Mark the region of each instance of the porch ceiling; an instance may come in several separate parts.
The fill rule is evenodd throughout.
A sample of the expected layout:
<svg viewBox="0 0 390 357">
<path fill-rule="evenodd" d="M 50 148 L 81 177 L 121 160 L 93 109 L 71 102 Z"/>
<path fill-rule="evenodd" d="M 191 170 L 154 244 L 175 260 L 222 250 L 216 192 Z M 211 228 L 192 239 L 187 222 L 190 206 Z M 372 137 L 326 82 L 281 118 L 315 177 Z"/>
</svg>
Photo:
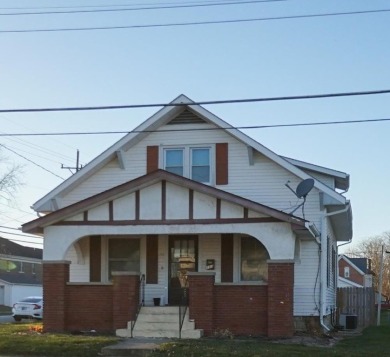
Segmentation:
<svg viewBox="0 0 390 357">
<path fill-rule="evenodd" d="M 299 218 L 258 203 L 213 187 L 161 170 L 156 171 L 123 184 L 27 223 L 22 226 L 23 232 L 34 233 L 41 233 L 44 227 L 55 225 L 76 225 L 80 226 L 113 225 L 135 225 L 192 224 L 252 223 L 265 222 L 286 222 L 292 224 L 294 230 L 305 230 L 305 221 Z"/>
</svg>

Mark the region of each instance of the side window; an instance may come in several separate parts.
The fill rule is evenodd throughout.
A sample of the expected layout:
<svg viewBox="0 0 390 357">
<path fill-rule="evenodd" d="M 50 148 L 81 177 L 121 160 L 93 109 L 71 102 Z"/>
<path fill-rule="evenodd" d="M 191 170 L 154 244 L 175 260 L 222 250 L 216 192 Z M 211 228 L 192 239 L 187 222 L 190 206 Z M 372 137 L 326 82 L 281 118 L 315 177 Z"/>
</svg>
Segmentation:
<svg viewBox="0 0 390 357">
<path fill-rule="evenodd" d="M 183 176 L 184 174 L 184 149 L 165 149 L 164 152 L 164 169 L 175 174 Z"/>
<path fill-rule="evenodd" d="M 210 183 L 211 180 L 210 175 L 210 148 L 191 148 L 191 178 L 192 180 L 204 183 Z"/>
<path fill-rule="evenodd" d="M 256 239 L 252 237 L 241 237 L 241 281 L 268 281 L 268 269 L 267 260 L 269 259 L 269 255 L 265 247 Z"/>
<path fill-rule="evenodd" d="M 345 278 L 349 278 L 350 276 L 350 271 L 349 267 L 344 267 L 344 276 Z"/>
</svg>

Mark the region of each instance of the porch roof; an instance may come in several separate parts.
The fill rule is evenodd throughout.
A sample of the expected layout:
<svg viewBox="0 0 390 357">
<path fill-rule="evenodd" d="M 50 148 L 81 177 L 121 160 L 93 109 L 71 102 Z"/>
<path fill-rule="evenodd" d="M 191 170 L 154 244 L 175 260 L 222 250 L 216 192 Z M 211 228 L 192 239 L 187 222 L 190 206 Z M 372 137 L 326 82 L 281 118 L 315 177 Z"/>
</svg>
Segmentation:
<svg viewBox="0 0 390 357">
<path fill-rule="evenodd" d="M 162 202 L 162 206 L 166 205 L 166 185 L 167 183 L 187 189 L 189 192 L 202 194 L 206 197 L 216 199 L 218 212 L 218 200 L 219 202 L 219 210 L 221 210 L 221 201 L 243 208 L 244 215 L 236 219 L 237 222 L 256 220 L 262 220 L 265 222 L 286 222 L 292 224 L 294 230 L 298 232 L 307 231 L 305 224 L 306 221 L 300 218 L 233 194 L 189 179 L 160 169 L 153 172 L 137 178 L 103 192 L 51 213 L 22 225 L 23 232 L 34 233 L 42 233 L 44 227 L 57 224 L 78 224 L 82 225 L 89 224 L 98 224 L 96 221 L 80 220 L 78 222 L 72 221 L 72 217 L 85 212 L 94 208 L 108 203 L 107 207 L 111 207 L 111 211 L 107 220 L 99 222 L 101 224 L 117 224 L 151 224 L 152 220 L 146 220 L 139 216 L 139 212 L 132 221 L 114 220 L 112 212 L 112 202 L 127 195 L 134 194 L 135 200 L 135 210 L 139 209 L 140 204 L 139 193 L 149 187 L 161 183 L 161 192 L 160 199 Z M 190 215 L 187 219 L 175 219 L 174 224 L 185 224 L 187 220 L 193 223 L 210 223 L 211 220 L 203 219 L 198 220 Z M 166 207 L 161 208 L 161 216 L 158 220 L 153 220 L 154 224 L 171 224 L 172 220 L 167 219 L 165 211 Z M 217 211 L 213 223 L 224 223 L 223 219 L 216 221 L 221 218 Z M 248 218 L 248 210 L 257 214 L 257 218 Z M 183 209 L 181 206 L 175 209 Z"/>
</svg>

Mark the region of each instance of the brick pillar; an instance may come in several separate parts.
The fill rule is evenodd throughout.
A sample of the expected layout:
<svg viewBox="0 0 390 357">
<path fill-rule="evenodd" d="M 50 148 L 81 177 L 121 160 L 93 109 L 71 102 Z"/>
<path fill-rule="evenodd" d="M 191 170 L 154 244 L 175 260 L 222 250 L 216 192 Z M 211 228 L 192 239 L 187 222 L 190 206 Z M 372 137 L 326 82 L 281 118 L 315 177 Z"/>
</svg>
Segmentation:
<svg viewBox="0 0 390 357">
<path fill-rule="evenodd" d="M 269 260 L 268 263 L 268 337 L 291 337 L 294 333 L 293 310 L 293 296 L 294 274 L 294 260 Z"/>
<path fill-rule="evenodd" d="M 188 273 L 189 289 L 189 306 L 190 318 L 195 320 L 196 329 L 203 329 L 206 336 L 211 335 L 214 329 L 214 293 L 215 273 L 206 273 L 195 272 L 193 273 Z"/>
<path fill-rule="evenodd" d="M 113 329 L 127 328 L 127 323 L 135 318 L 136 311 L 140 302 L 140 273 L 136 272 L 113 272 Z"/>
<path fill-rule="evenodd" d="M 43 291 L 44 311 L 43 326 L 44 332 L 66 332 L 66 320 L 65 316 L 66 308 L 66 285 L 69 280 L 69 269 L 70 261 L 43 261 Z"/>
</svg>

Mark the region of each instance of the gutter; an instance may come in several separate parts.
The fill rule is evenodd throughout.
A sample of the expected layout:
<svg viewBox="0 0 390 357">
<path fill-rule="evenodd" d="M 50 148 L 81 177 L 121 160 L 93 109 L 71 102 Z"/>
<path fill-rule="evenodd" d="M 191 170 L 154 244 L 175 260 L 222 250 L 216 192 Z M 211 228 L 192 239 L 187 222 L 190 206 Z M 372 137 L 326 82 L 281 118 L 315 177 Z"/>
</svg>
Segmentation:
<svg viewBox="0 0 390 357">
<path fill-rule="evenodd" d="M 326 220 L 328 217 L 344 213 L 350 209 L 350 204 L 351 203 L 347 202 L 346 207 L 340 210 L 333 212 L 328 213 L 324 213 L 321 219 L 321 229 L 320 240 L 321 238 L 320 245 L 320 277 L 321 275 L 320 284 L 320 312 L 319 310 L 320 318 L 320 324 L 326 331 L 330 331 L 330 328 L 325 325 L 323 319 L 324 313 L 324 309 L 326 297 L 326 291 L 324 287 L 324 281 L 326 281 L 326 249 L 321 248 L 326 247 L 327 241 L 327 237 Z"/>
</svg>

